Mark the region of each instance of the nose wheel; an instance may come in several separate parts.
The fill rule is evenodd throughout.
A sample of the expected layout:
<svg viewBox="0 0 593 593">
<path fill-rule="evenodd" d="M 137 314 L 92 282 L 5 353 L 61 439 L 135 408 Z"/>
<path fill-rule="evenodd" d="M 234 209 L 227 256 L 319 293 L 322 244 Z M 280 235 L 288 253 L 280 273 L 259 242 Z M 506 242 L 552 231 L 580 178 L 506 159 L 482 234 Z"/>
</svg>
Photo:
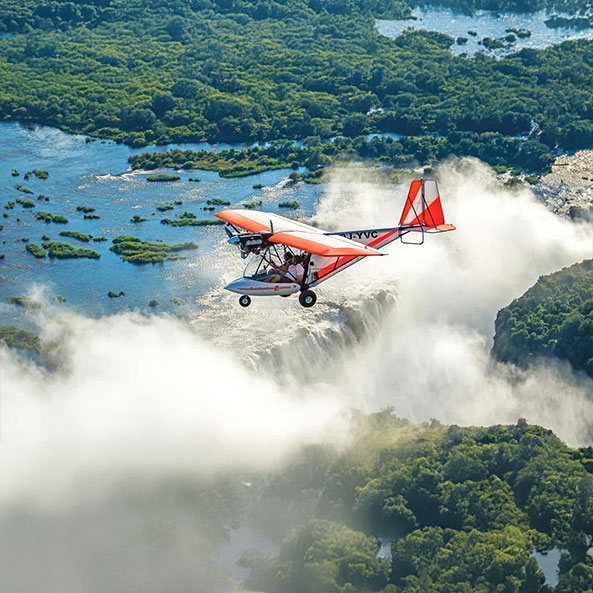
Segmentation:
<svg viewBox="0 0 593 593">
<path fill-rule="evenodd" d="M 239 300 L 239 304 L 243 307 L 248 307 L 251 303 L 251 298 L 247 295 L 242 295 Z"/>
<path fill-rule="evenodd" d="M 317 298 L 315 292 L 307 289 L 301 292 L 299 296 L 299 301 L 302 306 L 306 308 L 312 307 L 316 302 Z"/>
</svg>

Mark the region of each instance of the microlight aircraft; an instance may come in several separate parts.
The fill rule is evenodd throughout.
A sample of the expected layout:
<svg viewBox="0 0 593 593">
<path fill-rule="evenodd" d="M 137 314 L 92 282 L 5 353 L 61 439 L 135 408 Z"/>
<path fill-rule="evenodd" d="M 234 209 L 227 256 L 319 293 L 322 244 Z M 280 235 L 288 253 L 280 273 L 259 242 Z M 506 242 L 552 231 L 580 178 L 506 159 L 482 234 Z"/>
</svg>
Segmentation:
<svg viewBox="0 0 593 593">
<path fill-rule="evenodd" d="M 240 294 L 239 304 L 244 307 L 251 305 L 251 296 L 286 296 L 299 292 L 299 302 L 304 308 L 313 306 L 317 299 L 315 292 L 311 289 L 367 257 L 386 255 L 378 250 L 399 238 L 405 243 L 423 244 L 425 233 L 437 233 L 455 230 L 453 225 L 445 224 L 437 182 L 433 179 L 421 179 L 412 181 L 398 226 L 387 228 L 330 232 L 271 213 L 251 210 L 224 210 L 214 215 L 227 223 L 225 228 L 229 237 L 228 242 L 238 247 L 243 259 L 251 256 L 242 277 L 225 286 L 227 290 Z M 297 257 L 303 267 L 302 279 L 292 277 L 282 265 L 289 258 Z M 420 239 L 415 241 L 403 241 L 404 236 L 413 232 L 420 233 Z"/>
</svg>

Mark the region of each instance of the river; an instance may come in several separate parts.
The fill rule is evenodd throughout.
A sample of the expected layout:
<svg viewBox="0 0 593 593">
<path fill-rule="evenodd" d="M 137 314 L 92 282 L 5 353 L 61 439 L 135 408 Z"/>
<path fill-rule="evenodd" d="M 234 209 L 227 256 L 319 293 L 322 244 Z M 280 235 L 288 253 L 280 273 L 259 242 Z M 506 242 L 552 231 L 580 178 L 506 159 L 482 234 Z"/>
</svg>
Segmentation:
<svg viewBox="0 0 593 593">
<path fill-rule="evenodd" d="M 472 15 L 453 12 L 446 8 L 415 8 L 412 13 L 416 20 L 377 20 L 376 26 L 380 33 L 394 39 L 408 29 L 435 31 L 449 35 L 455 39 L 462 37 L 466 39 L 465 43 L 460 45 L 455 42 L 451 47 L 451 51 L 456 54 L 466 53 L 470 57 L 480 50 L 494 56 L 500 57 L 524 48 L 540 49 L 569 40 L 593 37 L 593 29 L 578 30 L 567 28 L 549 28 L 545 23 L 551 16 L 544 11 L 518 14 L 486 11 L 477 11 Z M 513 43 L 505 43 L 504 47 L 488 51 L 479 43 L 483 38 L 502 39 L 508 35 L 511 29 L 525 29 L 531 32 L 529 37 L 519 38 Z"/>
<path fill-rule="evenodd" d="M 145 151 L 163 151 L 173 148 L 219 151 L 232 146 L 227 144 L 183 144 L 135 149 L 110 141 L 87 142 L 84 136 L 67 134 L 54 128 L 40 126 L 28 127 L 15 123 L 0 123 L 0 204 L 7 217 L 1 219 L 0 250 L 6 257 L 0 261 L 0 325 L 18 324 L 23 312 L 21 308 L 6 304 L 11 297 L 34 293 L 37 287 L 44 287 L 45 299 L 51 302 L 58 296 L 65 298 L 70 309 L 97 316 L 128 309 L 145 309 L 152 298 L 159 303 L 158 311 L 181 309 L 170 300 L 176 298 L 190 304 L 221 280 L 210 273 L 212 248 L 227 239 L 222 227 L 173 227 L 161 224 L 161 219 L 174 217 L 185 211 L 195 214 L 198 219 L 213 218 L 212 213 L 203 209 L 209 199 L 221 198 L 238 207 L 247 202 L 261 200 L 260 209 L 278 212 L 278 201 L 297 200 L 302 206 L 296 213 L 301 218 L 312 214 L 321 190 L 320 186 L 300 184 L 293 186 L 283 184 L 291 170 L 277 170 L 243 178 L 225 179 L 211 171 L 179 171 L 181 181 L 164 183 L 148 183 L 146 172 L 131 172 L 127 160 L 129 155 Z M 186 259 L 151 265 L 136 266 L 125 262 L 109 250 L 111 239 L 119 235 L 133 235 L 145 240 L 178 243 L 192 241 L 199 245 L 199 250 L 183 252 Z M 23 237 L 40 246 L 44 234 L 54 241 L 64 241 L 79 247 L 89 247 L 102 253 L 99 260 L 80 259 L 64 260 L 37 259 L 27 252 Z M 64 229 L 108 238 L 107 242 L 87 244 L 58 236 Z M 35 210 L 67 216 L 69 224 L 50 224 L 34 219 Z M 4 208 L 7 203 L 19 198 L 35 201 L 35 208 L 25 209 L 18 204 L 11 211 Z M 22 175 L 33 168 L 50 171 L 47 180 L 37 179 L 33 174 L 26 182 Z M 99 220 L 85 220 L 76 206 L 95 207 Z M 172 211 L 162 213 L 155 209 L 158 204 L 170 203 L 176 200 L 184 201 Z M 18 183 L 33 191 L 33 195 L 25 195 L 12 187 Z M 108 298 L 108 291 L 125 292 L 124 298 Z M 136 214 L 148 219 L 142 223 L 133 223 L 129 220 Z M 236 277 L 242 273 L 243 261 L 236 259 Z M 50 197 L 49 202 L 36 200 L 39 194 Z M 253 184 L 263 184 L 265 189 L 253 189 Z M 202 179 L 199 183 L 187 181 L 190 177 Z M 12 169 L 19 170 L 20 176 L 11 176 Z"/>
</svg>

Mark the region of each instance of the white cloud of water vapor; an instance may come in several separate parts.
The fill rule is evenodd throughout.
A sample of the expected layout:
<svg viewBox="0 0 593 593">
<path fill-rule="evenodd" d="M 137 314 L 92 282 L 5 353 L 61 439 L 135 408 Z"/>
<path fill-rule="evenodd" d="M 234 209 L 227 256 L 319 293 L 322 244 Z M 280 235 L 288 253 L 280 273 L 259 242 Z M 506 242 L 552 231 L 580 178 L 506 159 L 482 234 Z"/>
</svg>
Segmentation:
<svg viewBox="0 0 593 593">
<path fill-rule="evenodd" d="M 95 320 L 72 316 L 45 324 L 45 339 L 58 343 L 63 367 L 51 373 L 17 359 L 3 348 L 1 352 L 2 432 L 0 494 L 4 499 L 57 501 L 66 493 L 97 487 L 97 482 L 109 482 L 126 477 L 177 473 L 206 474 L 225 469 L 266 467 L 301 442 L 322 439 L 329 420 L 334 421 L 340 406 L 332 395 L 288 394 L 278 389 L 273 382 L 245 369 L 231 354 L 214 351 L 180 322 L 170 318 L 144 318 L 132 315 L 122 315 Z"/>
<path fill-rule="evenodd" d="M 487 424 L 516 421 L 521 415 L 551 428 L 573 445 L 593 440 L 593 382 L 573 375 L 565 366 L 545 364 L 521 375 L 489 360 L 496 312 L 526 291 L 540 276 L 593 256 L 593 232 L 590 226 L 576 225 L 553 214 L 537 201 L 529 189 L 510 190 L 499 185 L 488 168 L 475 161 L 466 160 L 444 165 L 437 171 L 446 220 L 458 226 L 456 232 L 427 237 L 421 247 L 393 243 L 388 257 L 366 262 L 342 280 L 344 290 L 367 290 L 372 285 L 390 286 L 397 295 L 397 305 L 383 317 L 380 330 L 348 357 L 337 376 L 343 377 L 343 384 L 365 410 L 392 404 L 398 414 L 417 421 L 435 417 L 445 422 Z M 394 191 L 377 181 L 360 179 L 357 171 L 336 172 L 336 180 L 327 196 L 323 199 L 316 217 L 319 223 L 352 228 L 384 226 L 397 219 L 405 198 L 407 184 Z"/>
<path fill-rule="evenodd" d="M 486 167 L 468 160 L 442 166 L 438 176 L 447 220 L 457 225 L 457 232 L 427 237 L 422 247 L 393 244 L 389 256 L 361 263 L 319 288 L 319 302 L 310 312 L 300 308 L 294 299 L 256 300 L 248 310 L 239 309 L 234 297 L 216 290 L 204 300 L 193 329 L 172 318 L 124 314 L 95 320 L 77 316 L 54 318 L 48 308 L 39 320 L 44 339 L 55 344 L 58 369 L 47 372 L 0 347 L 1 442 L 0 449 L 0 549 L 6 566 L 0 570 L 0 589 L 9 592 L 26 589 L 46 592 L 191 590 L 220 591 L 234 588 L 220 579 L 203 538 L 203 524 L 192 517 L 199 504 L 192 499 L 172 502 L 156 493 L 149 504 L 143 499 L 145 485 L 163 482 L 168 494 L 170 480 L 209 476 L 220 471 L 270 467 L 302 443 L 340 438 L 347 410 L 353 405 L 369 412 L 391 404 L 399 415 L 418 422 L 434 417 L 446 423 L 491 424 L 524 418 L 551 428 L 572 444 L 593 441 L 592 381 L 576 377 L 566 366 L 544 364 L 521 373 L 489 359 L 495 313 L 535 282 L 538 277 L 593 255 L 593 231 L 556 217 L 535 200 L 529 190 L 513 191 L 499 187 Z M 338 171 L 320 203 L 316 221 L 323 226 L 346 229 L 389 225 L 397 221 L 408 186 L 393 189 L 370 172 Z"/>
<path fill-rule="evenodd" d="M 5 350 L 1 351 L 2 432 L 0 498 L 48 502 L 81 488 L 116 482 L 121 476 L 216 472 L 222 468 L 252 467 L 273 463 L 298 443 L 328 438 L 328 428 L 353 405 L 369 411 L 391 404 L 398 414 L 417 421 L 435 417 L 444 422 L 481 423 L 513 422 L 521 415 L 550 427 L 573 444 L 589 439 L 593 416 L 589 381 L 575 378 L 565 367 L 542 366 L 521 376 L 489 360 L 495 313 L 533 284 L 537 277 L 592 255 L 592 230 L 558 218 L 536 201 L 529 190 L 513 191 L 499 187 L 486 167 L 468 160 L 443 166 L 438 174 L 446 218 L 457 225 L 457 232 L 427 237 L 423 247 L 393 244 L 389 256 L 360 264 L 322 286 L 316 311 L 304 311 L 292 300 L 258 301 L 247 311 L 232 306 L 212 311 L 218 337 L 216 350 L 177 320 L 164 317 L 145 318 L 128 314 L 94 320 L 76 316 L 41 321 L 45 339 L 58 345 L 60 368 L 52 373 L 17 358 Z M 339 171 L 318 207 L 317 223 L 343 228 L 385 226 L 398 218 L 407 187 L 393 188 L 358 170 Z M 255 352 L 255 371 L 242 364 L 238 351 Z M 201 312 L 202 325 L 208 323 L 210 312 Z M 384 295 L 396 294 L 395 307 Z M 220 350 L 227 334 L 227 351 Z M 266 323 L 258 322 L 265 310 Z"/>
</svg>

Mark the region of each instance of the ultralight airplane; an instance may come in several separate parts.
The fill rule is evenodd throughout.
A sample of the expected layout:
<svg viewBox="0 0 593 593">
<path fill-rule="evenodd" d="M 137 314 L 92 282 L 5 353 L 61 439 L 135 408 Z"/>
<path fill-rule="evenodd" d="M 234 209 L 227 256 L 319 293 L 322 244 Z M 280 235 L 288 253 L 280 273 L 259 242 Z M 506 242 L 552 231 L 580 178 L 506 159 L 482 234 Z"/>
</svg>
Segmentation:
<svg viewBox="0 0 593 593">
<path fill-rule="evenodd" d="M 386 255 L 378 250 L 399 238 L 411 232 L 421 233 L 421 240 L 412 243 L 422 245 L 425 233 L 436 233 L 455 230 L 453 225 L 445 224 L 437 182 L 433 179 L 420 179 L 412 181 L 398 226 L 387 228 L 330 232 L 271 213 L 249 210 L 224 210 L 214 215 L 228 223 L 225 228 L 229 237 L 228 242 L 238 247 L 243 259 L 252 256 L 245 269 L 243 276 L 226 286 L 227 290 L 240 294 L 239 304 L 245 308 L 251 304 L 251 296 L 266 296 L 277 295 L 285 297 L 300 291 L 299 302 L 304 307 L 312 307 L 317 299 L 315 292 L 311 289 L 366 257 Z M 287 274 L 287 262 L 296 260 L 302 265 L 299 276 Z"/>
</svg>

